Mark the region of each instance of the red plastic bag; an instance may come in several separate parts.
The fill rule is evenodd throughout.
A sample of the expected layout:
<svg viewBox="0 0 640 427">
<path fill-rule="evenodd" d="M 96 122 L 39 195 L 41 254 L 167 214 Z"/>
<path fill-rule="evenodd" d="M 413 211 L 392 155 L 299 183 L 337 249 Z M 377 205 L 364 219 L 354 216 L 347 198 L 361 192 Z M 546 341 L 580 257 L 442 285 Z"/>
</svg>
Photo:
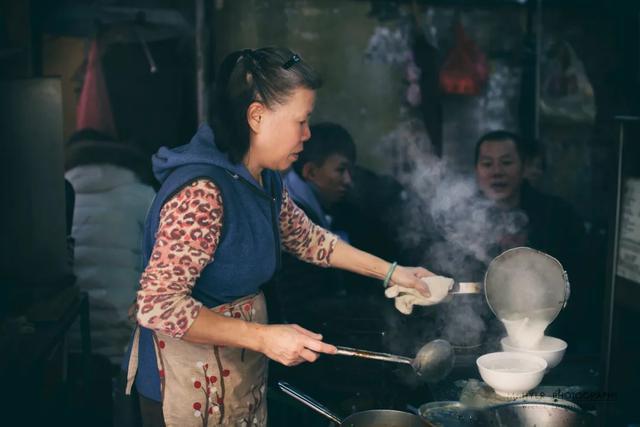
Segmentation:
<svg viewBox="0 0 640 427">
<path fill-rule="evenodd" d="M 117 133 L 110 103 L 109 96 L 102 68 L 100 47 L 98 42 L 95 38 L 92 42 L 88 57 L 88 62 L 81 92 L 77 105 L 76 120 L 76 129 L 79 130 L 89 128 L 100 131 L 112 136 L 116 137 Z"/>
<path fill-rule="evenodd" d="M 443 91 L 448 94 L 471 95 L 478 95 L 488 78 L 488 65 L 486 57 L 472 40 L 467 37 L 461 23 L 457 22 L 455 26 L 455 44 L 445 61 L 440 73 L 440 85 Z"/>
</svg>

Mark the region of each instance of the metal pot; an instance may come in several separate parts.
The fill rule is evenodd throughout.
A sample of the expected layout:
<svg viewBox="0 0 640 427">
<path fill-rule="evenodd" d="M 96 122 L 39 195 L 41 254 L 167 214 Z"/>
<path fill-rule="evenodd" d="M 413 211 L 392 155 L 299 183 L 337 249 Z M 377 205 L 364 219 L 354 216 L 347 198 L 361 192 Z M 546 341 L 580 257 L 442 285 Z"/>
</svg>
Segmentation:
<svg viewBox="0 0 640 427">
<path fill-rule="evenodd" d="M 550 403 L 514 402 L 482 408 L 469 407 L 457 401 L 428 402 L 420 406 L 418 413 L 435 426 L 454 427 L 466 427 L 470 426 L 479 427 L 529 426 L 544 427 L 589 427 L 595 425 L 594 417 L 574 404 L 565 405 Z"/>
<path fill-rule="evenodd" d="M 482 413 L 470 408 L 458 401 L 437 401 L 423 404 L 418 408 L 418 414 L 435 426 L 458 427 L 462 427 L 475 426 L 479 425 Z"/>
<path fill-rule="evenodd" d="M 556 427 L 589 427 L 595 425 L 595 417 L 583 410 L 572 407 L 547 403 L 508 403 L 491 407 L 486 410 L 486 424 L 481 425 L 494 426 L 517 426 Z"/>
<path fill-rule="evenodd" d="M 510 319 L 514 314 L 531 319 L 546 319 L 550 324 L 566 305 L 570 294 L 570 287 L 567 274 L 559 261 L 553 257 L 540 251 L 526 247 L 517 247 L 504 252 L 492 260 L 486 271 L 484 283 L 485 297 L 488 305 L 496 316 L 500 319 Z"/>
<path fill-rule="evenodd" d="M 431 425 L 420 417 L 411 413 L 393 410 L 370 410 L 357 412 L 343 419 L 333 413 L 321 404 L 292 387 L 288 383 L 280 381 L 278 385 L 283 392 L 331 420 L 339 425 L 349 427 L 425 427 Z"/>
</svg>

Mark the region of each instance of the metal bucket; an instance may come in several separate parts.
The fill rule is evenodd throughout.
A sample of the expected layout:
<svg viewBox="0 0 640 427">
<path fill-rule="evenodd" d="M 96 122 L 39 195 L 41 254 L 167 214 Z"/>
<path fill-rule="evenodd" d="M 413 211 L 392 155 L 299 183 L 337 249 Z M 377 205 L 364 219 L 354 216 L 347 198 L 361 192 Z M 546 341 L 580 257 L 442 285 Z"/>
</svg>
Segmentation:
<svg viewBox="0 0 640 427">
<path fill-rule="evenodd" d="M 481 408 L 469 407 L 457 401 L 443 401 L 441 402 L 432 402 L 421 405 L 419 409 L 419 414 L 434 426 L 451 427 L 528 427 L 532 426 L 539 427 L 590 427 L 595 425 L 595 417 L 579 408 L 577 405 L 567 402 L 567 405 L 552 403 L 524 402 L 514 402 Z"/>
<path fill-rule="evenodd" d="M 418 414 L 433 425 L 440 427 L 462 427 L 477 426 L 481 420 L 481 413 L 465 405 L 458 401 L 437 401 L 423 404 L 418 408 Z"/>
<path fill-rule="evenodd" d="M 525 426 L 548 427 L 588 427 L 595 426 L 595 417 L 583 410 L 572 407 L 547 403 L 509 403 L 498 405 L 488 408 L 485 412 L 485 419 L 483 425 L 491 427 L 496 426 Z"/>
</svg>

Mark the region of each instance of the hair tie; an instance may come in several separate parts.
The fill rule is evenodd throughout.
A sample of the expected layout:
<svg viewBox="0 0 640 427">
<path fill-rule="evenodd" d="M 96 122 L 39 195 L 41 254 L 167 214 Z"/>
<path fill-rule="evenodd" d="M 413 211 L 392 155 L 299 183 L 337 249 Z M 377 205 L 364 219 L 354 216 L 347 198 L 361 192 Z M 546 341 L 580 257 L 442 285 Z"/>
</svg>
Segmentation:
<svg viewBox="0 0 640 427">
<path fill-rule="evenodd" d="M 294 53 L 289 60 L 282 65 L 282 68 L 286 70 L 290 68 L 297 63 L 301 61 L 301 60 L 300 56 Z"/>
</svg>

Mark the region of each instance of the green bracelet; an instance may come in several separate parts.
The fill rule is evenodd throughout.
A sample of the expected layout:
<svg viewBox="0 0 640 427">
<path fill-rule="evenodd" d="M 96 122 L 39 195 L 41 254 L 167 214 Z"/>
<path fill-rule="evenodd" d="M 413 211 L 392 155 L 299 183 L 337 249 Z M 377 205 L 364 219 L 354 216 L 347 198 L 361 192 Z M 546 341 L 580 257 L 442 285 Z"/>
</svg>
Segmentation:
<svg viewBox="0 0 640 427">
<path fill-rule="evenodd" d="M 387 273 L 383 282 L 383 288 L 387 288 L 388 285 L 392 275 L 394 271 L 397 266 L 397 262 L 393 262 L 390 267 Z"/>
</svg>

